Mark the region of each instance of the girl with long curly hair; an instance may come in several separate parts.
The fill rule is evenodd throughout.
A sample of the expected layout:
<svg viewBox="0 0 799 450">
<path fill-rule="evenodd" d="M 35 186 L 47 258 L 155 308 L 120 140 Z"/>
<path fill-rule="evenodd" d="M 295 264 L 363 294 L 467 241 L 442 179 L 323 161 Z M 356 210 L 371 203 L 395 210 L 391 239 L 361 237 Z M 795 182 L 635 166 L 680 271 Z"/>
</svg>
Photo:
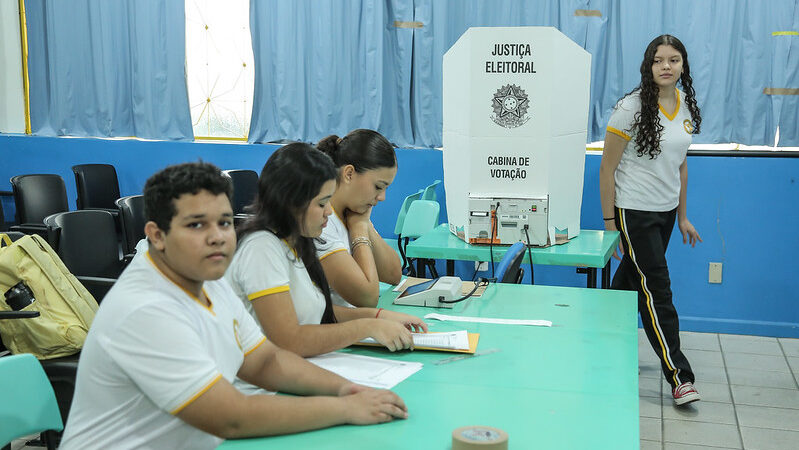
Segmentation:
<svg viewBox="0 0 799 450">
<path fill-rule="evenodd" d="M 693 135 L 700 131 L 701 119 L 695 96 L 686 49 L 675 36 L 661 35 L 648 44 L 640 68 L 641 80 L 639 86 L 619 100 L 608 122 L 600 171 L 600 191 L 605 229 L 620 231 L 622 258 L 612 282 L 612 289 L 637 290 L 638 306 L 645 332 L 654 350 L 659 356 L 664 375 L 671 386 L 675 405 L 682 405 L 701 399 L 694 386 L 695 377 L 688 360 L 680 349 L 679 320 L 673 301 L 665 252 L 676 220 L 684 242 L 694 245 L 702 240 L 687 216 L 686 198 L 687 174 L 687 151 Z M 679 82 L 683 90 L 676 89 Z"/>
</svg>

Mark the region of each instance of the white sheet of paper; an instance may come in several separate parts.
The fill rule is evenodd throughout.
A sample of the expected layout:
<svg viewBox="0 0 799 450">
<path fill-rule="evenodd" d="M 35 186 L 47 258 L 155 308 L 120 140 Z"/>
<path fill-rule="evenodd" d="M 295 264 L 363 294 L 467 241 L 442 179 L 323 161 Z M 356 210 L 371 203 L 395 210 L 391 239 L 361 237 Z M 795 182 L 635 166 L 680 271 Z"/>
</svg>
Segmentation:
<svg viewBox="0 0 799 450">
<path fill-rule="evenodd" d="M 511 319 L 488 318 L 461 316 L 453 316 L 435 313 L 430 313 L 424 316 L 424 319 L 432 319 L 444 321 L 469 322 L 502 324 L 537 326 L 551 327 L 553 322 L 546 320 Z"/>
<path fill-rule="evenodd" d="M 425 333 L 411 333 L 415 346 L 420 346 L 435 348 L 447 349 L 468 350 L 469 346 L 468 334 L 466 330 L 458 330 L 460 331 Z M 359 341 L 365 343 L 378 343 L 374 338 L 367 338 Z"/>
<path fill-rule="evenodd" d="M 352 382 L 375 388 L 390 389 L 422 368 L 423 363 L 398 361 L 380 358 L 337 352 L 333 352 L 306 359 L 311 363 L 341 376 Z"/>
</svg>

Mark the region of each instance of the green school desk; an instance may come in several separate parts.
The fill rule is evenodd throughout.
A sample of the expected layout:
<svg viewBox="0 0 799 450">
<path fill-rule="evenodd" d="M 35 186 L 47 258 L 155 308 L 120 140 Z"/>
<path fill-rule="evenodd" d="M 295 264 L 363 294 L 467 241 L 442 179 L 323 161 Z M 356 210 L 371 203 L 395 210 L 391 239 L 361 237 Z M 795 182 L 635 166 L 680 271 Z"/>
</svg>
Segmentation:
<svg viewBox="0 0 799 450">
<path fill-rule="evenodd" d="M 608 290 L 503 284 L 490 286 L 484 295 L 455 305 L 453 310 L 391 305 L 396 293 L 386 292 L 381 296 L 380 306 L 420 316 L 433 312 L 450 315 L 551 320 L 554 326 L 544 327 L 427 320 L 432 331 L 466 330 L 480 334 L 477 356 L 446 362 L 448 358 L 460 356 L 456 353 L 421 351 L 391 353 L 381 348 L 355 347 L 342 351 L 394 359 L 423 362 L 423 368 L 392 389 L 403 398 L 409 408 L 409 418 L 379 425 L 361 426 L 341 426 L 293 435 L 254 439 L 227 441 L 219 448 L 229 450 L 260 449 L 450 449 L 452 429 L 468 425 L 487 425 L 505 430 L 509 435 L 510 449 L 639 449 L 637 298 L 634 292 Z"/>
<path fill-rule="evenodd" d="M 619 244 L 619 233 L 614 231 L 581 230 L 580 234 L 567 243 L 543 248 L 531 248 L 532 256 L 534 264 L 569 266 L 577 266 L 579 272 L 587 273 L 587 287 L 592 288 L 596 287 L 597 269 L 602 269 L 602 288 L 610 288 L 610 259 L 614 250 Z M 454 275 L 454 260 L 479 261 L 490 261 L 490 250 L 488 245 L 471 245 L 453 235 L 446 224 L 442 224 L 430 232 L 409 243 L 406 250 L 406 255 L 411 258 L 443 259 L 447 261 L 447 275 Z M 509 246 L 493 246 L 494 262 L 500 261 Z M 529 263 L 529 256 L 526 249 L 523 263 Z"/>
</svg>

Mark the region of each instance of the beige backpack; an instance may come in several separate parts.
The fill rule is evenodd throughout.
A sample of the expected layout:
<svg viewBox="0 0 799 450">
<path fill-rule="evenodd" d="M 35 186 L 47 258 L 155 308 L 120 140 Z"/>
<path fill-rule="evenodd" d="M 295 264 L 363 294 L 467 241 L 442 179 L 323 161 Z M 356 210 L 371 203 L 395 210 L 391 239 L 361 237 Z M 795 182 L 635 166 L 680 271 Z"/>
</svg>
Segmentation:
<svg viewBox="0 0 799 450">
<path fill-rule="evenodd" d="M 7 311 L 12 309 L 6 302 L 5 292 L 22 281 L 30 289 L 35 300 L 21 310 L 28 311 L 38 311 L 41 316 L 33 318 L 0 320 L 0 332 L 3 343 L 12 353 L 31 353 L 41 360 L 76 354 L 81 349 L 98 308 L 97 302 L 79 281 L 70 273 L 56 253 L 43 238 L 37 235 L 27 235 L 12 243 L 7 235 L 0 234 L 0 286 L 0 310 Z"/>
</svg>

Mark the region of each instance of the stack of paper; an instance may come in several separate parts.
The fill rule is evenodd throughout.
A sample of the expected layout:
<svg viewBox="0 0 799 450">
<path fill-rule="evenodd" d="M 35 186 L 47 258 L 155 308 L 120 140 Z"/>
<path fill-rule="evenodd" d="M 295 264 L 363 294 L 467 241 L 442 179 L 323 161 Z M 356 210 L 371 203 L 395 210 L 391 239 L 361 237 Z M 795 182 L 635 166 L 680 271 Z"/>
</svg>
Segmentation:
<svg viewBox="0 0 799 450">
<path fill-rule="evenodd" d="M 468 350 L 469 346 L 468 333 L 464 330 L 459 331 L 423 333 L 412 333 L 413 342 L 415 347 L 424 347 L 438 349 L 463 350 Z M 359 343 L 374 344 L 379 344 L 374 338 L 366 338 Z"/>
<path fill-rule="evenodd" d="M 335 373 L 352 382 L 380 389 L 390 389 L 422 368 L 423 364 L 416 362 L 408 362 L 335 352 L 321 355 L 306 359 L 319 367 Z"/>
<path fill-rule="evenodd" d="M 475 333 L 469 333 L 465 330 L 445 332 L 411 333 L 414 343 L 414 348 L 424 350 L 436 350 L 457 352 L 474 353 L 476 349 L 479 338 L 479 334 Z M 382 345 L 372 338 L 367 338 L 356 343 L 363 345 L 373 345 L 378 346 Z"/>
</svg>

